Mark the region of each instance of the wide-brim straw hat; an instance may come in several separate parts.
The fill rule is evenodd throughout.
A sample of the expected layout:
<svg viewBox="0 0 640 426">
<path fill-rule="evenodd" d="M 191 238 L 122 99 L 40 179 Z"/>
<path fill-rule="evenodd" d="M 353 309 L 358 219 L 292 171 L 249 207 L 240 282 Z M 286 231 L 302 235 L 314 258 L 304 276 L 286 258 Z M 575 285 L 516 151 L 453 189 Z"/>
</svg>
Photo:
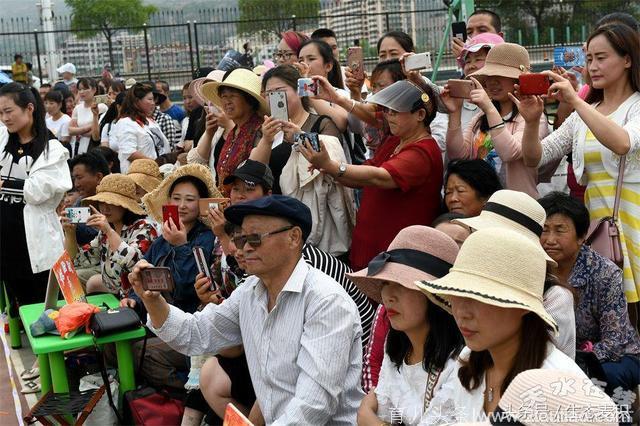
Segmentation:
<svg viewBox="0 0 640 426">
<path fill-rule="evenodd" d="M 227 87 L 236 89 L 246 93 L 256 99 L 259 103 L 258 115 L 269 115 L 269 109 L 265 99 L 261 95 L 261 79 L 250 70 L 242 68 L 238 68 L 229 73 L 224 81 L 220 82 L 216 81 L 205 83 L 201 89 L 201 93 L 204 98 L 221 108 L 222 103 L 218 93 L 219 89 L 223 87 Z"/>
<path fill-rule="evenodd" d="M 96 189 L 96 195 L 83 199 L 81 203 L 84 207 L 91 205 L 95 206 L 99 203 L 105 203 L 125 208 L 135 214 L 142 215 L 146 214 L 144 210 L 138 203 L 136 199 L 136 183 L 128 176 L 121 174 L 109 174 L 102 179 Z"/>
<path fill-rule="evenodd" d="M 527 194 L 519 191 L 507 190 L 498 190 L 488 200 L 479 216 L 453 220 L 451 221 L 476 230 L 488 228 L 505 228 L 519 232 L 537 245 L 548 263 L 554 267 L 558 264 L 547 254 L 541 246 L 540 239 L 546 219 L 546 213 L 544 209 L 537 201 Z"/>
<path fill-rule="evenodd" d="M 222 82 L 225 72 L 221 70 L 213 70 L 205 77 L 195 79 L 190 83 L 189 88 L 192 95 L 201 106 L 204 106 L 208 102 L 203 96 L 201 92 L 202 86 L 206 83 L 214 81 Z"/>
<path fill-rule="evenodd" d="M 132 161 L 127 174 L 136 184 L 144 189 L 147 193 L 151 192 L 159 186 L 163 178 L 158 165 L 154 160 L 148 159 L 140 159 Z"/>
<path fill-rule="evenodd" d="M 447 305 L 450 305 L 448 298 L 454 296 L 474 299 L 483 303 L 504 308 L 519 308 L 535 313 L 545 321 L 557 335 L 558 325 L 543 306 L 543 296 L 546 272 L 545 259 L 540 252 L 538 245 L 516 231 L 500 228 L 487 228 L 471 234 L 462 246 L 453 266 L 447 275 L 437 280 L 421 280 L 415 284 L 427 295 L 431 294 Z"/>
<path fill-rule="evenodd" d="M 529 55 L 526 49 L 518 44 L 510 43 L 504 43 L 495 46 L 489 51 L 486 57 L 484 66 L 479 70 L 469 75 L 476 78 L 481 79 L 491 76 L 500 76 L 514 79 L 518 79 L 520 75 L 530 72 L 530 62 Z"/>
<path fill-rule="evenodd" d="M 168 204 L 169 200 L 169 191 L 173 183 L 178 179 L 185 176 L 191 176 L 196 178 L 203 182 L 208 190 L 207 198 L 224 198 L 216 187 L 210 170 L 206 166 L 199 164 L 188 164 L 175 170 L 172 174 L 165 178 L 159 186 L 151 192 L 142 197 L 142 201 L 153 218 L 159 223 L 163 222 L 162 206 Z M 207 220 L 200 218 L 205 222 Z"/>
<path fill-rule="evenodd" d="M 381 253 L 370 262 L 368 268 L 347 275 L 366 296 L 378 303 L 382 303 L 381 290 L 385 282 L 393 282 L 412 290 L 421 290 L 415 285 L 415 281 L 436 279 L 446 275 L 456 258 L 459 249 L 454 240 L 442 232 L 430 227 L 415 225 L 402 229 L 390 244 L 387 251 Z M 436 298 L 429 297 L 433 302 L 446 309 L 446 305 Z"/>
</svg>

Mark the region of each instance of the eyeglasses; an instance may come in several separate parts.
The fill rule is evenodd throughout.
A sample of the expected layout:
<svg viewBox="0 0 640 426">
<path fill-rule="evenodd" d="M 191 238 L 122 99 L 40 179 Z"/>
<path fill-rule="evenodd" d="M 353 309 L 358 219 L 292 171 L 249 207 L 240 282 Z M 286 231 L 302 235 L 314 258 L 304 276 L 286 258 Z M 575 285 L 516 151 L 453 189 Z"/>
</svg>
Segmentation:
<svg viewBox="0 0 640 426">
<path fill-rule="evenodd" d="M 293 228 L 295 225 L 289 225 L 274 231 L 268 232 L 262 234 L 252 233 L 254 234 L 242 235 L 236 236 L 232 239 L 237 249 L 242 249 L 248 243 L 254 249 L 259 247 L 262 243 L 262 239 L 266 237 L 287 231 Z"/>
<path fill-rule="evenodd" d="M 286 61 L 290 60 L 290 59 L 296 55 L 295 52 L 291 51 L 279 51 L 274 53 L 274 59 L 276 60 L 280 60 L 284 59 Z"/>
</svg>

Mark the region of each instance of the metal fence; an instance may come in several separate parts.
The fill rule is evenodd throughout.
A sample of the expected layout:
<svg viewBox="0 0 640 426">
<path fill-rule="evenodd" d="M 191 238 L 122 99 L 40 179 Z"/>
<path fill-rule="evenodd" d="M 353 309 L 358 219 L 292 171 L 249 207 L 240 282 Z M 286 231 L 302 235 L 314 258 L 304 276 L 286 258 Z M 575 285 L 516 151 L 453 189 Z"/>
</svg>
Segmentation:
<svg viewBox="0 0 640 426">
<path fill-rule="evenodd" d="M 409 33 L 415 41 L 418 51 L 436 51 L 443 35 L 447 10 L 439 0 L 404 0 L 384 1 L 341 0 L 334 3 L 323 1 L 321 9 L 298 10 L 298 15 L 268 8 L 268 1 L 258 10 L 241 10 L 237 8 L 195 9 L 176 11 L 161 11 L 152 15 L 147 25 L 114 29 L 112 69 L 120 76 L 141 79 L 166 79 L 175 88 L 190 79 L 193 70 L 205 66 L 214 66 L 229 48 L 241 51 L 243 44 L 249 42 L 255 64 L 271 58 L 278 42 L 277 32 L 284 29 L 294 29 L 308 33 L 319 27 L 328 27 L 337 31 L 339 43 L 344 50 L 357 39 L 365 52 L 367 69 L 375 64 L 375 45 L 378 38 L 388 30 L 402 30 Z M 54 17 L 51 23 L 54 31 L 43 31 L 43 24 L 39 19 L 21 18 L 0 18 L 0 66 L 6 67 L 12 64 L 14 53 L 21 53 L 27 62 L 32 63 L 34 75 L 49 79 L 48 71 L 62 63 L 71 62 L 76 65 L 79 75 L 99 75 L 103 66 L 109 62 L 108 43 L 102 34 L 83 40 L 81 31 L 71 29 L 71 19 L 67 17 Z M 594 17 L 588 21 L 567 23 L 563 26 L 545 26 L 541 30 L 531 26 L 533 22 L 524 20 L 520 28 L 504 28 L 507 40 L 527 45 L 546 43 L 556 44 L 581 42 L 591 29 Z M 544 45 L 530 48 L 534 62 L 543 63 L 551 56 L 552 46 Z M 454 58 L 447 54 L 441 64 L 441 70 L 454 70 L 456 66 Z M 564 9 L 575 0 L 564 0 Z M 378 6 L 392 3 L 394 8 Z M 602 14 L 611 11 L 604 7 Z M 589 0 L 580 3 L 594 3 Z"/>
</svg>

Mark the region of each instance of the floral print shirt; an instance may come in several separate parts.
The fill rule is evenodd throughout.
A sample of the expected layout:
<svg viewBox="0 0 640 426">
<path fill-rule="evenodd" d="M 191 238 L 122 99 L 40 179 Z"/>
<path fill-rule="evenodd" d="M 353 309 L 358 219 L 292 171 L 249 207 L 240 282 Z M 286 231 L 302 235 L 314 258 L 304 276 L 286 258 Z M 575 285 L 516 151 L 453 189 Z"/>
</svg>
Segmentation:
<svg viewBox="0 0 640 426">
<path fill-rule="evenodd" d="M 568 281 L 579 293 L 575 314 L 576 326 L 576 337 L 578 348 L 587 341 L 594 343 L 593 352 L 601 362 L 618 362 L 623 355 L 640 355 L 640 338 L 630 322 L 628 313 L 627 304 L 623 291 L 622 271 L 613 263 L 588 247 L 583 245 L 579 253 Z"/>
<path fill-rule="evenodd" d="M 145 219 L 139 219 L 129 226 L 123 226 L 120 236 L 122 241 L 116 251 L 111 251 L 106 235 L 101 232 L 89 243 L 82 246 L 75 259 L 75 266 L 83 268 L 100 265 L 102 273 L 102 283 L 113 293 L 121 293 L 129 286 L 126 276 L 137 262 L 142 258 L 159 234 L 153 224 Z"/>
</svg>

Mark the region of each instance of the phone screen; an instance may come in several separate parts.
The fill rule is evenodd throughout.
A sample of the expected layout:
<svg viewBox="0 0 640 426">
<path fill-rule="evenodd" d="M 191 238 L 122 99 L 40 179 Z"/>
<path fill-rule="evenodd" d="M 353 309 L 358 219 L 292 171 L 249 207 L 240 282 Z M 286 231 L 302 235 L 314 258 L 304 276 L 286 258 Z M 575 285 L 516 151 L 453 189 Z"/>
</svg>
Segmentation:
<svg viewBox="0 0 640 426">
<path fill-rule="evenodd" d="M 466 23 L 464 22 L 456 22 L 452 23 L 452 36 L 460 39 L 464 42 L 466 42 L 467 38 L 466 27 Z"/>
</svg>

